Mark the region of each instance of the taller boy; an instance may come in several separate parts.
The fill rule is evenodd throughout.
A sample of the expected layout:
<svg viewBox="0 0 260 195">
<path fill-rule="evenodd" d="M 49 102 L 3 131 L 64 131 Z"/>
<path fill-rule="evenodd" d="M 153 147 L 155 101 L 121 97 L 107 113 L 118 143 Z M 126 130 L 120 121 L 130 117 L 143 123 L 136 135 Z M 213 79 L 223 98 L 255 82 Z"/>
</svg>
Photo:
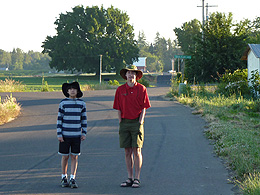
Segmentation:
<svg viewBox="0 0 260 195">
<path fill-rule="evenodd" d="M 119 133 L 120 147 L 125 149 L 125 160 L 128 174 L 128 178 L 125 182 L 121 183 L 121 187 L 132 187 L 136 188 L 140 187 L 140 173 L 142 165 L 142 156 L 141 149 L 143 145 L 144 137 L 144 130 L 143 126 L 146 109 L 151 106 L 149 100 L 147 92 L 146 87 L 136 82 L 141 79 L 143 75 L 142 71 L 138 70 L 137 67 L 132 65 L 128 68 L 120 70 L 120 74 L 127 82 L 123 85 L 117 88 L 115 96 L 113 108 L 118 110 L 119 128 Z M 135 178 L 133 172 L 133 168 L 135 165 Z"/>
<path fill-rule="evenodd" d="M 64 187 L 70 186 L 72 188 L 77 188 L 78 186 L 75 180 L 78 163 L 78 157 L 80 154 L 80 147 L 81 141 L 85 140 L 87 131 L 87 124 L 86 105 L 84 101 L 80 99 L 83 95 L 80 89 L 79 82 L 74 82 L 72 83 L 63 83 L 62 88 L 63 93 L 67 98 L 62 100 L 59 105 L 58 117 L 57 122 L 57 135 L 59 142 L 59 154 L 62 155 L 61 165 L 62 169 L 62 175 L 61 186 Z M 68 163 L 69 155 L 71 158 L 71 171 L 70 180 L 68 183 L 67 174 Z"/>
</svg>

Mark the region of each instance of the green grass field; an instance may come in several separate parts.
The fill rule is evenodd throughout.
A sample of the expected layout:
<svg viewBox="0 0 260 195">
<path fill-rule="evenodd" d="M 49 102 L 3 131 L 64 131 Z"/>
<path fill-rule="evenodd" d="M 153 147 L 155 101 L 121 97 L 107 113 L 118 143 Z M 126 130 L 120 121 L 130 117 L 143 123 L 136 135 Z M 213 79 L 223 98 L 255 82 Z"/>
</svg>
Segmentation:
<svg viewBox="0 0 260 195">
<path fill-rule="evenodd" d="M 117 80 L 121 86 L 125 81 L 121 76 L 114 73 L 103 73 L 101 79 L 101 86 L 100 83 L 100 79 L 98 75 L 92 74 L 82 74 L 78 75 L 74 74 L 55 74 L 43 73 L 35 72 L 27 71 L 29 72 L 23 71 L 19 76 L 19 72 L 0 71 L 0 80 L 4 81 L 6 79 L 16 81 L 21 85 L 23 85 L 22 89 L 14 90 L 17 91 L 24 91 L 29 92 L 42 91 L 42 87 L 48 87 L 48 91 L 60 91 L 63 83 L 68 82 L 78 81 L 83 88 L 100 89 L 106 89 L 107 84 L 108 82 L 104 80 L 110 80 L 112 81 Z M 156 83 L 156 75 L 144 74 L 143 78 L 153 85 Z M 0 89 L 1 92 L 1 86 Z"/>
<path fill-rule="evenodd" d="M 87 85 L 93 86 L 98 85 L 99 85 L 99 76 L 98 76 L 91 74 L 87 74 L 85 75 L 53 75 L 23 76 L 0 76 L 0 80 L 5 80 L 6 78 L 17 81 L 21 84 L 26 86 L 24 91 L 40 91 L 43 86 L 43 78 L 44 80 L 44 86 L 46 81 L 48 85 L 48 86 L 51 91 L 60 91 L 63 83 L 68 82 L 78 81 L 82 86 Z M 121 76 L 113 74 L 105 74 L 107 75 L 102 75 L 102 85 L 107 83 L 108 82 L 103 79 L 116 80 L 120 82 L 120 83 L 124 83 L 124 81 L 121 77 Z"/>
</svg>

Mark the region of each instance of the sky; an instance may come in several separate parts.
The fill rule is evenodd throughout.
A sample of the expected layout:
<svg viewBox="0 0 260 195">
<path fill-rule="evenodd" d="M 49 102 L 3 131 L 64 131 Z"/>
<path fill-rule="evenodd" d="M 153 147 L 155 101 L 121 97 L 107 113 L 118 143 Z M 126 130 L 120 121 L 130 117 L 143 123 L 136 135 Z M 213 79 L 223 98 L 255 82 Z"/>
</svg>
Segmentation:
<svg viewBox="0 0 260 195">
<path fill-rule="evenodd" d="M 15 48 L 19 48 L 26 52 L 30 50 L 41 52 L 43 50 L 42 43 L 48 36 L 54 36 L 56 33 L 54 22 L 58 18 L 60 13 L 72 12 L 72 8 L 78 5 L 89 6 L 96 6 L 107 8 L 112 5 L 124 12 L 126 12 L 130 19 L 129 23 L 133 25 L 136 38 L 139 33 L 143 31 L 146 37 L 147 42 L 153 43 L 158 31 L 161 37 L 172 40 L 176 39 L 173 29 L 181 27 L 183 23 L 196 19 L 202 21 L 202 8 L 197 6 L 202 6 L 202 0 L 156 0 L 158 1 L 147 0 L 64 0 L 0 0 L 0 49 L 7 51 L 11 51 Z M 216 12 L 229 13 L 233 13 L 234 21 L 240 21 L 246 18 L 252 21 L 257 17 L 260 17 L 260 0 L 249 0 L 245 1 L 229 0 L 205 0 L 205 4 L 217 6 L 208 8 L 208 13 Z"/>
</svg>

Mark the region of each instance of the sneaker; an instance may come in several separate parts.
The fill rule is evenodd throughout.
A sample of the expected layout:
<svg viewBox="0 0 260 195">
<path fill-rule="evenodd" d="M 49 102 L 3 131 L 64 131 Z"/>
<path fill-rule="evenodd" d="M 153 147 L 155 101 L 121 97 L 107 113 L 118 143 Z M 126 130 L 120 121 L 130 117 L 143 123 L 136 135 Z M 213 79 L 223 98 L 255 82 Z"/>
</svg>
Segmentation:
<svg viewBox="0 0 260 195">
<path fill-rule="evenodd" d="M 69 185 L 68 181 L 66 177 L 63 177 L 61 181 L 61 187 L 68 187 Z"/>
<path fill-rule="evenodd" d="M 71 188 L 78 188 L 78 186 L 75 180 L 76 179 L 70 179 L 70 180 L 69 184 Z"/>
</svg>

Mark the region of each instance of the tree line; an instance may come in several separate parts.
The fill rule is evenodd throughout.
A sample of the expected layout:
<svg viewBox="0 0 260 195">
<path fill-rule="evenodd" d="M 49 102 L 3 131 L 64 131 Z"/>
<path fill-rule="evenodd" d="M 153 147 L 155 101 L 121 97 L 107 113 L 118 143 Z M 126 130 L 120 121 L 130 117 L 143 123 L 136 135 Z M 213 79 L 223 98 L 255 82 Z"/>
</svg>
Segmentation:
<svg viewBox="0 0 260 195">
<path fill-rule="evenodd" d="M 129 24 L 129 16 L 124 12 L 112 6 L 106 9 L 102 6 L 101 9 L 97 6 L 90 7 L 76 6 L 69 12 L 60 15 L 60 16 L 55 22 L 57 33 L 57 35 L 47 37 L 43 44 L 43 53 L 48 53 L 51 58 L 50 67 L 59 70 L 64 70 L 84 72 L 95 72 L 99 75 L 99 63 L 102 57 L 102 70 L 109 72 L 114 71 L 117 73 L 124 67 L 138 60 L 138 57 L 147 57 L 147 70 L 159 72 L 166 71 L 172 69 L 172 61 L 173 56 L 181 52 L 174 42 L 170 39 L 166 40 L 157 33 L 154 43 L 147 43 L 144 32 L 140 32 L 138 36 L 138 40 L 134 40 L 133 26 Z"/>
<path fill-rule="evenodd" d="M 174 55 L 178 55 L 183 53 L 179 47 L 177 45 L 175 40 L 172 41 L 170 38 L 166 40 L 165 38 L 160 36 L 159 32 L 158 31 L 154 40 L 154 43 L 148 43 L 145 36 L 144 32 L 139 32 L 137 41 L 139 50 L 140 50 L 139 55 L 139 56 L 143 57 L 147 57 L 147 63 L 146 61 L 147 69 L 148 71 L 153 72 L 165 72 L 172 69 L 172 61 L 174 57 Z"/>
<path fill-rule="evenodd" d="M 12 52 L 8 52 L 1 49 L 0 50 L 0 68 L 6 69 L 7 68 L 10 70 L 50 70 L 49 62 L 51 60 L 48 54 L 44 54 L 39 52 L 30 51 L 26 52 L 24 52 L 19 48 L 15 48 Z"/>
<path fill-rule="evenodd" d="M 204 27 L 198 20 L 195 19 L 189 22 L 184 23 L 180 28 L 175 28 L 174 31 L 177 36 L 178 44 L 186 55 L 191 55 L 192 59 L 186 61 L 184 74 L 185 78 L 192 82 L 200 81 L 207 82 L 217 81 L 227 70 L 232 72 L 238 69 L 246 68 L 246 61 L 242 61 L 241 58 L 249 43 L 260 44 L 260 17 L 258 17 L 252 21 L 245 19 L 239 22 L 234 22 L 232 13 L 226 14 L 217 12 L 211 14 Z"/>
<path fill-rule="evenodd" d="M 205 82 L 216 81 L 222 73 L 223 74 L 228 70 L 233 71 L 237 69 L 246 67 L 246 62 L 240 60 L 248 43 L 260 43 L 260 19 L 258 16 L 253 22 L 247 19 L 234 23 L 232 13 L 226 14 L 217 12 L 210 15 L 204 26 L 199 21 L 195 19 L 189 22 L 185 22 L 180 28 L 173 29 L 177 37 L 177 40 L 166 39 L 157 33 L 153 43 L 147 43 L 144 32 L 139 32 L 137 40 L 135 40 L 134 30 L 133 26 L 129 24 L 129 16 L 124 12 L 112 6 L 106 9 L 102 5 L 101 7 L 95 6 L 90 7 L 76 6 L 70 11 L 65 13 L 61 13 L 54 23 L 56 27 L 57 34 L 53 36 L 47 36 L 43 43 L 43 49 L 42 53 L 30 51 L 26 54 L 20 49 L 15 49 L 11 52 L 6 52 L 0 49 L 0 67 L 7 67 L 11 70 L 55 69 L 59 71 L 63 70 L 73 72 L 95 73 L 99 74 L 100 66 L 100 62 L 102 59 L 102 71 L 119 73 L 122 68 L 138 60 L 138 57 L 147 57 L 147 70 L 151 72 L 158 72 L 167 71 L 172 69 L 172 60 L 175 55 L 189 55 L 193 57 L 189 60 L 185 61 L 184 77 L 190 81 L 201 81 Z"/>
</svg>

